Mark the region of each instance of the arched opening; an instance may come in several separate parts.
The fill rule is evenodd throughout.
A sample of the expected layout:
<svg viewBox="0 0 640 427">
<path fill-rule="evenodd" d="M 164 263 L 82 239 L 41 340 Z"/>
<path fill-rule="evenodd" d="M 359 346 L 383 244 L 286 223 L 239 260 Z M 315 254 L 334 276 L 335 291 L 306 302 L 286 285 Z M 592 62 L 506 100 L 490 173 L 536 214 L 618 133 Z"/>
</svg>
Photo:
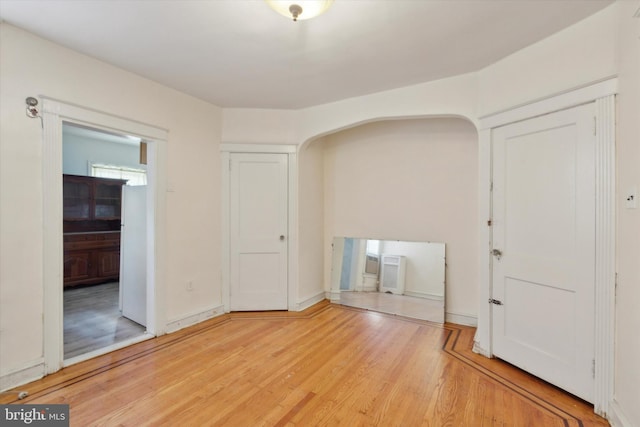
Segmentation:
<svg viewBox="0 0 640 427">
<path fill-rule="evenodd" d="M 458 117 L 428 117 L 423 118 L 385 119 L 355 125 L 306 142 L 299 150 L 299 183 L 300 291 L 303 296 L 306 288 L 313 286 L 314 277 L 323 277 L 324 291 L 331 292 L 332 242 L 335 236 L 362 238 L 446 243 L 446 305 L 447 319 L 466 324 L 475 324 L 477 314 L 478 180 L 478 133 L 471 121 Z"/>
</svg>

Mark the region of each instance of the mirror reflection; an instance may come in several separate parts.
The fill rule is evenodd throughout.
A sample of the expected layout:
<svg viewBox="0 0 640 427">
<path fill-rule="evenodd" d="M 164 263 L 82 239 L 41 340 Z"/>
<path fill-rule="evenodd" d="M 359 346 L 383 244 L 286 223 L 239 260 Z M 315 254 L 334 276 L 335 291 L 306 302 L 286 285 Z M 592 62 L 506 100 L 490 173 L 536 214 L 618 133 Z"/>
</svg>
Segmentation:
<svg viewBox="0 0 640 427">
<path fill-rule="evenodd" d="M 333 241 L 333 245 L 331 288 L 332 302 L 382 312 L 416 318 L 444 324 L 445 256 L 445 243 L 385 240 L 345 237 L 336 237 Z"/>
</svg>

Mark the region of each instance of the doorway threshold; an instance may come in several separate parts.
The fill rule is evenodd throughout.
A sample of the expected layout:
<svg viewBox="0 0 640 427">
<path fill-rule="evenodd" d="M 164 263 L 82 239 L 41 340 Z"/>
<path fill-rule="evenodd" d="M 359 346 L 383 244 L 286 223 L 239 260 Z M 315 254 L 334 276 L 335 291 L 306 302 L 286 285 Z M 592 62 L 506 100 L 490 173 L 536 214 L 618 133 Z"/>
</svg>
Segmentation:
<svg viewBox="0 0 640 427">
<path fill-rule="evenodd" d="M 141 342 L 154 338 L 155 336 L 146 332 L 144 334 L 121 341 L 108 346 L 104 347 L 76 356 L 64 360 L 62 366 L 66 367 L 91 359 L 129 346 Z"/>
</svg>

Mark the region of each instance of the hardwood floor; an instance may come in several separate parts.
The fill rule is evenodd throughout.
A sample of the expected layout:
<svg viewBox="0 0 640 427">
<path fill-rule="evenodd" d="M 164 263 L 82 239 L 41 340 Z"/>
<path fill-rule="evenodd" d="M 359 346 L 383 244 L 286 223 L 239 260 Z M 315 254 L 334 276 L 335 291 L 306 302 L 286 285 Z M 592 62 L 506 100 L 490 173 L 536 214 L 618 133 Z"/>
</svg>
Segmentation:
<svg viewBox="0 0 640 427">
<path fill-rule="evenodd" d="M 339 304 L 391 314 L 425 320 L 438 323 L 444 323 L 445 319 L 445 313 L 444 300 L 440 301 L 424 298 L 402 295 L 389 294 L 381 292 L 363 292 L 341 291 Z"/>
<path fill-rule="evenodd" d="M 118 282 L 114 282 L 64 290 L 64 358 L 67 359 L 115 344 L 144 334 L 147 328 L 122 316 L 119 310 L 119 297 Z"/>
<path fill-rule="evenodd" d="M 591 406 L 499 360 L 488 359 L 470 352 L 475 329 L 451 324 L 439 324 L 384 314 L 323 302 L 302 313 L 282 312 L 233 313 L 78 364 L 20 388 L 30 393 L 24 401 L 11 396 L 13 403 L 65 403 L 70 405 L 71 426 L 214 426 L 313 426 L 317 425 L 434 426 L 607 426 L 607 421 L 594 415 Z"/>
</svg>

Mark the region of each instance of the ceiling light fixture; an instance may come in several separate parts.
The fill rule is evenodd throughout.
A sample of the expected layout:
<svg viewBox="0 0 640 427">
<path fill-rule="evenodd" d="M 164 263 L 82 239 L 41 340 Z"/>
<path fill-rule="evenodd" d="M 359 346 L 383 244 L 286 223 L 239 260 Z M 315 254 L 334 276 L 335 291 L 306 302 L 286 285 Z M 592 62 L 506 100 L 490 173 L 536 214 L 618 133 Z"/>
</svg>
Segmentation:
<svg viewBox="0 0 640 427">
<path fill-rule="evenodd" d="M 306 20 L 318 16 L 326 11 L 330 7 L 334 0 L 265 0 L 270 7 L 280 14 L 286 17 L 291 18 L 295 21 L 302 20 Z"/>
</svg>

